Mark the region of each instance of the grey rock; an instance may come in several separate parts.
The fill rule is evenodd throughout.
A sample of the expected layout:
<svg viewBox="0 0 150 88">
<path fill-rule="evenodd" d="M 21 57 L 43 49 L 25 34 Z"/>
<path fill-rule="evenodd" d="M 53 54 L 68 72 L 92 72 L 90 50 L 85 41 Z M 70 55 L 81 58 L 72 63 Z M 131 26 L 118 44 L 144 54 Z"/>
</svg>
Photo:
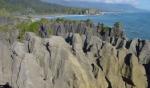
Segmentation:
<svg viewBox="0 0 150 88">
<path fill-rule="evenodd" d="M 141 50 L 139 57 L 140 61 L 139 62 L 143 64 L 146 64 L 150 63 L 150 42 L 149 41 L 145 41 L 145 43 Z"/>
<path fill-rule="evenodd" d="M 12 45 L 8 43 L 9 36 L 4 38 L 1 38 L 0 43 L 0 84 L 6 84 L 8 81 L 13 88 L 73 88 L 109 88 L 107 87 L 114 88 L 131 88 L 136 86 L 136 88 L 146 88 L 148 85 L 147 79 L 145 75 L 148 74 L 148 69 L 145 70 L 143 65 L 138 62 L 137 50 L 136 45 L 139 46 L 141 52 L 139 53 L 140 61 L 144 63 L 148 64 L 148 58 L 144 58 L 149 55 L 149 43 L 147 40 L 144 45 L 138 45 L 139 40 L 133 40 L 129 45 L 127 49 L 125 46 L 126 43 L 121 38 L 117 40 L 115 46 L 107 41 L 104 41 L 97 36 L 90 35 L 90 36 L 85 35 L 81 35 L 77 33 L 66 33 L 67 38 L 70 38 L 68 43 L 66 41 L 66 37 L 58 36 L 52 36 L 49 38 L 41 38 L 30 32 L 25 33 L 25 40 L 21 43 L 15 40 Z M 133 56 L 127 56 L 130 52 Z M 145 68 L 149 68 L 146 65 Z M 84 48 L 86 51 L 85 53 Z M 132 82 L 133 84 L 129 83 Z"/>
</svg>

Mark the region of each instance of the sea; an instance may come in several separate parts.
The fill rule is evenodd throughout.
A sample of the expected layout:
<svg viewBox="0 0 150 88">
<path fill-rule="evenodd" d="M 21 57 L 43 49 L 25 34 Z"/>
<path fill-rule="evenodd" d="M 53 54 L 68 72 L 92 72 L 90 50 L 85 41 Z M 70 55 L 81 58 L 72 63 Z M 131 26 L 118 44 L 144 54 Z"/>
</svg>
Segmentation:
<svg viewBox="0 0 150 88">
<path fill-rule="evenodd" d="M 55 18 L 64 18 L 74 20 L 84 20 L 91 19 L 94 23 L 98 23 L 98 22 L 106 24 L 104 25 L 113 26 L 115 22 L 121 22 L 123 25 L 123 29 L 128 39 L 134 39 L 138 38 L 141 39 L 150 40 L 150 12 L 139 12 L 135 13 L 106 13 L 103 15 L 72 15 L 56 16 L 53 17 L 51 16 L 47 17 L 50 19 Z"/>
</svg>

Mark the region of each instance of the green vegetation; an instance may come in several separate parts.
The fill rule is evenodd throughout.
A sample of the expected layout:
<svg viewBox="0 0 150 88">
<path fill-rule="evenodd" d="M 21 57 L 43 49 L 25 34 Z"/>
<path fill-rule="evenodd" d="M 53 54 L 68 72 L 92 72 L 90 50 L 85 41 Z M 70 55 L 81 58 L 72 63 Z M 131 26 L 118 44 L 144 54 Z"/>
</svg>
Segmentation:
<svg viewBox="0 0 150 88">
<path fill-rule="evenodd" d="M 69 14 L 86 14 L 86 12 L 88 9 L 75 8 L 65 8 L 64 12 L 68 13 Z"/>
<path fill-rule="evenodd" d="M 3 10 L 1 11 L 0 12 L 6 11 L 12 14 L 23 15 L 21 14 L 25 15 L 36 14 L 42 14 L 40 15 L 45 14 L 43 15 L 48 14 L 85 14 L 87 9 L 75 8 L 62 6 L 60 5 L 47 3 L 40 0 L 0 0 L 0 10 Z"/>
<path fill-rule="evenodd" d="M 20 35 L 19 33 L 19 39 L 22 40 L 24 36 L 25 32 L 33 32 L 38 35 L 39 35 L 39 32 L 41 24 L 47 25 L 51 22 L 50 21 L 46 19 L 42 19 L 39 21 L 33 22 L 29 21 L 31 22 L 23 22 L 19 24 L 15 27 L 18 27 L 16 28 L 20 30 L 19 31 Z M 49 36 L 50 35 L 53 33 L 51 29 L 49 27 L 46 28 Z"/>
<path fill-rule="evenodd" d="M 58 23 L 67 23 L 72 24 L 70 23 L 74 24 L 77 24 L 83 21 L 81 20 L 73 20 L 62 18 L 59 18 L 51 20 L 51 22 Z"/>
<path fill-rule="evenodd" d="M 68 20 L 63 18 L 59 18 L 50 20 L 46 19 L 42 18 L 44 19 L 42 19 L 38 21 L 33 22 L 30 20 L 25 20 L 21 22 L 16 22 L 16 25 L 12 24 L 13 25 L 8 24 L 4 25 L 0 25 L 0 32 L 7 32 L 14 29 L 18 29 L 20 34 L 19 38 L 22 39 L 24 36 L 25 32 L 33 32 L 37 34 L 38 36 L 39 34 L 39 30 L 41 25 L 44 24 L 44 26 L 46 26 L 47 31 L 49 35 L 53 34 L 53 32 L 50 26 L 52 25 L 50 24 L 59 23 L 74 23 L 76 24 L 82 21 Z"/>
<path fill-rule="evenodd" d="M 58 18 L 54 20 L 58 23 L 64 22 L 66 20 L 63 18 Z"/>
</svg>

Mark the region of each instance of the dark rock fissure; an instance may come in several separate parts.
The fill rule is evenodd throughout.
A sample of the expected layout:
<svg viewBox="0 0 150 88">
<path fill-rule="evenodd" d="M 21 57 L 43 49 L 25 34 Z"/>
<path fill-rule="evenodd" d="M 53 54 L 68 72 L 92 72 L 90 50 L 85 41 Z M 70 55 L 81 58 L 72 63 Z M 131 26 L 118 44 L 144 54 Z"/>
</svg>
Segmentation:
<svg viewBox="0 0 150 88">
<path fill-rule="evenodd" d="M 95 78 L 97 78 L 98 74 L 98 68 L 97 70 L 94 64 L 91 64 L 92 68 L 92 72 L 93 72 Z"/>
<path fill-rule="evenodd" d="M 31 53 L 29 42 L 28 40 L 28 53 Z"/>
<path fill-rule="evenodd" d="M 145 44 L 145 40 L 139 40 L 138 38 L 138 44 L 136 46 L 137 57 L 139 58 L 139 56 Z"/>
<path fill-rule="evenodd" d="M 51 50 L 49 49 L 50 45 L 48 41 L 45 46 L 47 51 L 48 51 L 50 57 L 51 59 Z M 46 81 L 47 79 L 47 75 L 45 73 L 45 76 L 43 80 Z"/>
<path fill-rule="evenodd" d="M 2 85 L 0 85 L 0 88 L 12 88 L 12 85 L 11 87 L 8 81 L 6 84 Z"/>
<path fill-rule="evenodd" d="M 112 43 L 113 38 L 111 36 L 110 40 L 110 43 Z"/>
<path fill-rule="evenodd" d="M 143 64 L 144 67 L 146 71 L 147 80 L 148 84 L 148 88 L 150 88 L 150 63 L 148 64 Z"/>
<path fill-rule="evenodd" d="M 113 29 L 109 28 L 109 35 L 107 36 L 111 36 L 111 30 Z"/>
<path fill-rule="evenodd" d="M 65 40 L 68 44 L 72 45 L 73 34 L 72 36 L 68 36 Z"/>
<path fill-rule="evenodd" d="M 105 75 L 105 78 L 108 84 L 108 88 L 112 88 L 111 82 L 109 80 Z"/>
<path fill-rule="evenodd" d="M 131 79 L 124 77 L 122 77 L 123 81 L 128 84 L 134 86 L 135 86 L 135 85 Z"/>
<path fill-rule="evenodd" d="M 100 35 L 103 36 L 105 35 L 105 31 L 103 30 L 101 30 Z"/>
<path fill-rule="evenodd" d="M 112 45 L 115 46 L 117 44 L 118 38 L 115 38 L 115 39 Z"/>
<path fill-rule="evenodd" d="M 56 31 L 56 36 L 59 36 L 59 32 L 61 31 L 61 26 L 59 25 Z"/>
<path fill-rule="evenodd" d="M 13 69 L 14 61 L 14 57 L 15 56 L 11 55 L 12 61 L 11 72 L 12 74 L 13 73 Z M 11 84 L 12 86 L 13 79 L 13 75 L 11 74 Z"/>
<path fill-rule="evenodd" d="M 117 49 L 117 58 L 119 58 L 119 51 Z"/>
<path fill-rule="evenodd" d="M 18 81 L 21 69 L 22 62 L 24 59 L 23 57 L 20 62 L 19 69 L 17 76 L 16 84 L 18 88 L 19 88 Z"/>
<path fill-rule="evenodd" d="M 87 48 L 88 44 L 87 41 L 87 37 L 84 42 L 83 49 L 84 53 L 87 53 Z"/>
<path fill-rule="evenodd" d="M 138 38 L 138 44 L 136 46 L 137 57 L 139 57 L 140 51 L 140 40 Z"/>
<path fill-rule="evenodd" d="M 132 40 L 129 41 L 128 40 L 125 47 L 128 49 L 129 49 L 131 44 Z"/>
<path fill-rule="evenodd" d="M 130 53 L 128 54 L 127 54 L 124 60 L 125 64 L 129 66 L 130 66 L 130 60 L 132 56 L 132 54 Z"/>
<path fill-rule="evenodd" d="M 102 43 L 101 50 L 105 44 L 103 41 Z"/>
<path fill-rule="evenodd" d="M 96 63 L 100 68 L 103 72 L 103 68 L 100 63 L 100 59 L 98 59 L 100 58 L 96 59 Z"/>
<path fill-rule="evenodd" d="M 121 41 L 117 47 L 115 48 L 118 49 L 119 49 L 123 47 L 124 41 L 125 40 L 121 40 Z"/>
</svg>

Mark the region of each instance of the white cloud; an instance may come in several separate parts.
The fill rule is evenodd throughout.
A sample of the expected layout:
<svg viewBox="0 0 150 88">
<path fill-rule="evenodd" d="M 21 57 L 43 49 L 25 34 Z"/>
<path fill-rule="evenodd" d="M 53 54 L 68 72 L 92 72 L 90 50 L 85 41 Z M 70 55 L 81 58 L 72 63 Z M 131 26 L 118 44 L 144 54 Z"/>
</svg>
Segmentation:
<svg viewBox="0 0 150 88">
<path fill-rule="evenodd" d="M 67 1 L 80 1 L 93 2 L 98 2 L 111 3 L 119 3 L 132 4 L 136 4 L 137 2 L 137 0 L 64 0 Z"/>
</svg>

